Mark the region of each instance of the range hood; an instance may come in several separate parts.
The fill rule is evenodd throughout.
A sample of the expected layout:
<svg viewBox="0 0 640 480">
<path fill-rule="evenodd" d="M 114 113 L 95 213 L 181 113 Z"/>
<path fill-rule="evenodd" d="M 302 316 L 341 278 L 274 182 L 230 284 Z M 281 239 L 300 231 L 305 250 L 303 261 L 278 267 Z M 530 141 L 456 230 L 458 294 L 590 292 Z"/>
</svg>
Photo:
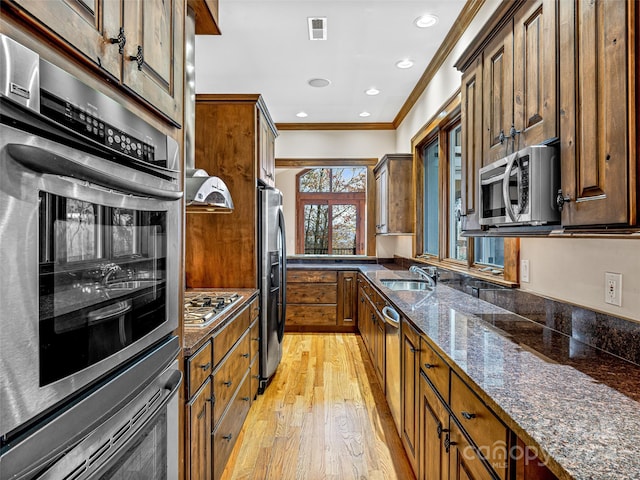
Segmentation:
<svg viewBox="0 0 640 480">
<path fill-rule="evenodd" d="M 198 210 L 206 212 L 229 213 L 235 208 L 229 191 L 226 185 L 220 178 L 213 176 L 209 176 L 205 170 L 187 168 L 185 182 L 185 199 L 187 207 L 205 207 Z"/>
<path fill-rule="evenodd" d="M 204 169 L 195 169 L 195 14 L 189 6 L 185 26 L 185 93 L 184 110 L 185 118 L 184 122 L 185 136 L 185 180 L 184 184 L 186 208 L 187 213 L 229 213 L 233 211 L 234 207 L 230 192 L 223 180 L 215 176 L 210 176 Z"/>
</svg>

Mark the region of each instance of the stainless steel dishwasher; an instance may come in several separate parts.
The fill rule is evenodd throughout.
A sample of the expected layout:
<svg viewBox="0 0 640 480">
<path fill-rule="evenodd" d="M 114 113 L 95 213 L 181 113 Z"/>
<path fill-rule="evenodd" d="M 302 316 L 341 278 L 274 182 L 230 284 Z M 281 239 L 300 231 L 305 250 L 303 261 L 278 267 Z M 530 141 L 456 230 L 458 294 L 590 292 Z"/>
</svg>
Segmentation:
<svg viewBox="0 0 640 480">
<path fill-rule="evenodd" d="M 396 310 L 387 305 L 383 308 L 382 312 L 385 322 L 385 331 L 386 353 L 385 357 L 386 377 L 386 383 L 385 388 L 387 401 L 389 405 L 399 435 L 401 431 L 401 400 L 400 396 L 401 380 L 401 368 L 400 345 L 401 341 L 400 328 L 400 315 Z"/>
</svg>

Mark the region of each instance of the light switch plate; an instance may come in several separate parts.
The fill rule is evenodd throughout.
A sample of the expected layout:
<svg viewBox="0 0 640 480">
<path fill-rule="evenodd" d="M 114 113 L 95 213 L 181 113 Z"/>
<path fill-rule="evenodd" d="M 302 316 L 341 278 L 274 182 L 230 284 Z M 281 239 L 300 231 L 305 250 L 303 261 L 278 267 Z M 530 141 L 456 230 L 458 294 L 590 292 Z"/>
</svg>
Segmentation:
<svg viewBox="0 0 640 480">
<path fill-rule="evenodd" d="M 530 279 L 529 260 L 527 259 L 525 260 L 521 260 L 520 265 L 520 278 L 521 282 L 528 283 L 529 283 Z"/>
</svg>

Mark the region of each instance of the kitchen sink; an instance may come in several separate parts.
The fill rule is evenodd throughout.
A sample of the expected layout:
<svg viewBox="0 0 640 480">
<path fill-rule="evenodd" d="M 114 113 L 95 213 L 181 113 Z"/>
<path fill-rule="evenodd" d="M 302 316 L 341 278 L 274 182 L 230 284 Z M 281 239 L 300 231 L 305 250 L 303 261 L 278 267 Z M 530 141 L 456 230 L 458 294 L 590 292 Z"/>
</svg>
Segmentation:
<svg viewBox="0 0 640 480">
<path fill-rule="evenodd" d="M 386 287 L 392 290 L 417 291 L 432 291 L 433 289 L 432 285 L 426 280 L 412 279 L 381 279 L 380 282 Z"/>
</svg>

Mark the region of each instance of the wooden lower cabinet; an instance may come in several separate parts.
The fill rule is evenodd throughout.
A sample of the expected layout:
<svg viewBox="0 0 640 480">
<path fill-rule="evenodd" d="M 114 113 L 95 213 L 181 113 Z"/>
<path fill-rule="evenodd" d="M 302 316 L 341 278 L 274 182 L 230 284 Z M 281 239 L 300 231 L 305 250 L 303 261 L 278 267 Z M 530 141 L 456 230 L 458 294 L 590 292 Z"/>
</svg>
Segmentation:
<svg viewBox="0 0 640 480">
<path fill-rule="evenodd" d="M 187 430 L 186 435 L 189 440 L 186 447 L 187 448 L 190 461 L 186 462 L 185 477 L 188 480 L 210 480 L 212 472 L 212 457 L 211 428 L 212 410 L 211 405 L 213 400 L 210 379 L 207 379 L 198 392 L 187 404 L 186 424 Z"/>
<path fill-rule="evenodd" d="M 417 462 L 419 455 L 419 417 L 418 410 L 420 363 L 420 335 L 403 317 L 401 327 L 401 369 L 402 373 L 401 398 L 401 417 L 402 441 L 414 471 L 418 472 Z"/>
<path fill-rule="evenodd" d="M 230 403 L 225 415 L 213 433 L 213 449 L 214 453 L 213 460 L 213 464 L 214 480 L 220 479 L 230 455 L 232 451 L 250 407 L 251 403 L 250 391 L 251 387 L 250 376 L 247 371 L 240 387 Z"/>
<path fill-rule="evenodd" d="M 257 344 L 258 328 L 258 298 L 256 297 L 220 330 L 209 336 L 194 353 L 185 357 L 185 365 L 187 382 L 185 395 L 187 399 L 185 419 L 185 480 L 218 480 L 221 476 L 258 389 L 259 359 Z"/>
<path fill-rule="evenodd" d="M 494 477 L 489 469 L 484 464 L 470 443 L 462 432 L 461 428 L 452 419 L 450 422 L 449 443 L 449 480 L 494 480 Z M 447 448 L 445 443 L 445 449 Z"/>
<path fill-rule="evenodd" d="M 448 454 L 445 444 L 445 440 L 449 431 L 449 414 L 446 407 L 425 375 L 421 374 L 419 380 L 420 384 L 419 421 L 419 438 L 418 479 L 423 480 L 447 480 L 449 471 Z"/>
<path fill-rule="evenodd" d="M 287 269 L 287 307 L 285 327 L 287 331 L 355 332 L 357 328 L 356 316 L 357 302 L 356 272 L 331 270 L 306 270 L 305 269 Z"/>
</svg>

